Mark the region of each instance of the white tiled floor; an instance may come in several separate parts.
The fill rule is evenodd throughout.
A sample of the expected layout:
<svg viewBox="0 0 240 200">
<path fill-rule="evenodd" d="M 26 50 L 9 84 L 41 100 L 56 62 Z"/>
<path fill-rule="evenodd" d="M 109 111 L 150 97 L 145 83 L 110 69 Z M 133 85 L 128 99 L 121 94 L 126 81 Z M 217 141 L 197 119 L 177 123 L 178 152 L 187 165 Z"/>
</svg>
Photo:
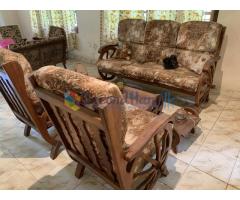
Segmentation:
<svg viewBox="0 0 240 200">
<path fill-rule="evenodd" d="M 240 92 L 228 91 L 219 95 L 212 93 L 210 97 L 210 101 L 206 107 L 201 113 L 201 121 L 198 126 L 196 133 L 182 140 L 179 146 L 179 153 L 175 154 L 171 151 L 167 163 L 170 174 L 166 177 L 160 178 L 157 182 L 154 189 L 240 189 L 240 160 L 239 156 L 240 150 Z M 76 165 L 68 156 L 64 150 L 55 161 L 49 158 L 50 146 L 44 142 L 40 136 L 33 130 L 29 138 L 23 137 L 23 132 L 24 126 L 14 116 L 2 96 L 0 94 L 0 189 L 111 189 L 111 187 L 102 180 L 86 170 L 84 176 L 79 180 L 75 178 L 74 173 Z M 87 65 L 88 73 L 94 76 L 97 76 L 96 68 L 91 65 Z M 163 108 L 165 112 L 170 113 L 174 112 L 178 106 L 172 106 Z M 72 67 L 75 62 L 71 62 L 68 66 Z"/>
</svg>

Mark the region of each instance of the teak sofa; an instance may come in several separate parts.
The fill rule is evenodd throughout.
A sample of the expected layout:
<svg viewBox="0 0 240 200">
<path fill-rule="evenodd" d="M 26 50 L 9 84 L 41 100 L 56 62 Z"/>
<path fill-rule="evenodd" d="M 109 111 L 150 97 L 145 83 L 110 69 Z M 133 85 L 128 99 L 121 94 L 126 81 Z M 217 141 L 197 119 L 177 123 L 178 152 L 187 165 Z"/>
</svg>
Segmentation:
<svg viewBox="0 0 240 200">
<path fill-rule="evenodd" d="M 15 40 L 16 44 L 10 45 L 9 49 L 15 52 L 23 54 L 28 61 L 31 65 L 32 69 L 35 70 L 43 66 L 50 65 L 55 65 L 59 63 L 63 63 L 63 64 L 66 69 L 67 42 L 65 30 L 62 28 L 54 26 L 50 26 L 48 36 L 47 38 L 41 38 L 35 37 L 30 41 L 25 40 L 27 39 L 22 39 L 21 33 L 17 25 L 12 25 L 10 26 L 6 26 L 0 27 L 0 32 L 3 38 L 11 38 Z"/>
<path fill-rule="evenodd" d="M 216 63 L 219 59 L 219 54 L 225 30 L 225 27 L 215 22 L 190 21 L 181 24 L 175 21 L 161 20 L 155 20 L 147 22 L 140 19 L 126 19 L 119 22 L 118 33 L 118 43 L 102 46 L 99 50 L 100 55 L 97 64 L 99 73 L 104 80 L 112 79 L 115 76 L 131 79 L 173 90 L 181 92 L 195 97 L 195 104 L 198 106 L 203 102 L 208 100 L 209 93 L 213 83 L 213 79 Z M 163 59 L 171 55 L 176 55 L 179 67 L 173 70 L 166 70 L 163 66 Z"/>
<path fill-rule="evenodd" d="M 72 159 L 78 163 L 75 175 L 79 178 L 83 176 L 85 167 L 89 168 L 93 172 L 102 178 L 115 188 L 126 189 L 151 189 L 158 177 L 167 176 L 167 169 L 165 163 L 171 146 L 172 134 L 172 130 L 171 117 L 163 113 L 158 115 L 126 104 L 122 95 L 119 89 L 115 84 L 107 82 L 75 72 L 65 69 L 53 66 L 46 66 L 34 72 L 30 79 L 35 90 L 55 126 L 68 153 Z M 64 105 L 64 93 L 67 91 L 72 91 L 80 95 L 83 103 L 79 105 L 80 109 L 75 111 Z"/>
</svg>

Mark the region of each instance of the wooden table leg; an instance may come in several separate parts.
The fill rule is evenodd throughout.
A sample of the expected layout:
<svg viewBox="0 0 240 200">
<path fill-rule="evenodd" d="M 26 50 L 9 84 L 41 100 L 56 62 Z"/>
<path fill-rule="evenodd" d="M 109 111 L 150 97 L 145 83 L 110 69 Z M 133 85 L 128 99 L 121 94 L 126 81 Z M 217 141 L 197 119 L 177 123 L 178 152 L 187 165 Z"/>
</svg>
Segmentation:
<svg viewBox="0 0 240 200">
<path fill-rule="evenodd" d="M 26 124 L 24 130 L 24 136 L 27 137 L 30 135 L 31 130 L 31 126 L 30 126 Z"/>
<path fill-rule="evenodd" d="M 173 133 L 172 148 L 173 152 L 177 154 L 177 147 L 180 142 L 180 137 L 177 132 L 173 129 Z"/>
<path fill-rule="evenodd" d="M 79 179 L 83 176 L 85 168 L 85 166 L 80 163 L 78 163 L 77 166 L 75 173 L 75 176 Z"/>
</svg>

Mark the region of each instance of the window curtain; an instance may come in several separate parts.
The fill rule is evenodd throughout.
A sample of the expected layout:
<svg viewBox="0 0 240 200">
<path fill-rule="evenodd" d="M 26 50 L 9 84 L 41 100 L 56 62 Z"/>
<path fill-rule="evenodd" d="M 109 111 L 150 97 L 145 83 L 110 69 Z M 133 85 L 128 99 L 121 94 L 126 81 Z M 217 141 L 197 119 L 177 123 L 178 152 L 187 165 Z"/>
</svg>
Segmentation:
<svg viewBox="0 0 240 200">
<path fill-rule="evenodd" d="M 141 10 L 113 10 L 109 11 L 102 11 L 102 16 L 103 20 L 101 26 L 102 24 L 102 28 L 101 41 L 105 43 L 112 42 L 117 40 L 118 24 L 120 20 L 126 19 L 128 18 L 145 19 L 145 11 Z"/>
<path fill-rule="evenodd" d="M 75 11 L 69 10 L 32 10 L 34 11 L 30 11 L 32 28 L 35 36 L 44 37 L 48 36 L 49 26 L 53 25 L 64 28 L 65 32 L 66 31 L 68 47 L 70 49 L 76 48 L 78 47 L 77 36 L 75 29 L 77 26 L 76 14 Z"/>
<path fill-rule="evenodd" d="M 113 42 L 117 40 L 118 24 L 120 20 L 128 18 L 144 19 L 148 21 L 156 19 L 167 20 L 172 20 L 180 22 L 184 22 L 192 20 L 200 21 L 204 19 L 203 18 L 205 11 L 203 10 L 188 10 L 184 11 L 178 10 L 180 11 L 174 10 L 110 10 L 108 11 L 102 11 L 102 26 L 101 41 L 102 43 L 106 43 Z"/>
</svg>

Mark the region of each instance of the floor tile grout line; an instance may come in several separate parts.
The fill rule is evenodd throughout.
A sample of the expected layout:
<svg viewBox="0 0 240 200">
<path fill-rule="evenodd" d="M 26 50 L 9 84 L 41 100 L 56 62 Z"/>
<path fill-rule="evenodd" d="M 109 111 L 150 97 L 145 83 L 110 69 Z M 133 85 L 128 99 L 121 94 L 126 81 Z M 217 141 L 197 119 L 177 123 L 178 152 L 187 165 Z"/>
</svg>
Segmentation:
<svg viewBox="0 0 240 200">
<path fill-rule="evenodd" d="M 229 184 L 233 173 L 236 166 L 237 166 L 238 158 L 237 158 L 235 162 L 232 170 L 231 171 L 230 176 L 228 180 L 228 184 Z M 238 157 L 240 152 L 239 150 Z"/>
<path fill-rule="evenodd" d="M 227 184 L 227 187 L 230 186 L 238 190 L 240 190 L 240 188 L 237 187 L 231 184 Z"/>
<path fill-rule="evenodd" d="M 4 146 L 4 147 L 13 158 L 17 160 L 17 161 L 24 169 L 25 170 L 30 173 L 33 177 L 33 178 L 37 180 L 35 181 L 38 181 L 38 178 L 33 174 L 32 173 L 29 169 L 27 169 L 25 165 L 11 152 L 8 148 Z"/>
<path fill-rule="evenodd" d="M 228 183 L 222 180 L 217 177 L 213 176 L 213 175 L 206 172 L 200 169 L 195 166 L 190 166 L 210 176 L 213 178 L 218 180 L 226 184 L 227 186 L 228 184 Z"/>
<path fill-rule="evenodd" d="M 193 160 L 195 159 L 197 155 L 200 151 L 200 148 L 201 150 L 208 136 L 219 119 L 224 109 L 227 104 L 226 102 L 226 104 L 222 109 L 220 113 L 210 129 L 208 131 L 207 135 L 204 140 L 201 144 L 200 146 L 194 155 L 190 162 L 188 167 L 186 168 L 189 168 L 189 166 L 193 167 L 211 176 L 212 177 L 217 179 L 227 184 L 229 184 L 222 180 L 221 180 L 216 177 L 214 177 L 214 176 L 207 173 L 197 168 L 192 165 Z"/>
</svg>

